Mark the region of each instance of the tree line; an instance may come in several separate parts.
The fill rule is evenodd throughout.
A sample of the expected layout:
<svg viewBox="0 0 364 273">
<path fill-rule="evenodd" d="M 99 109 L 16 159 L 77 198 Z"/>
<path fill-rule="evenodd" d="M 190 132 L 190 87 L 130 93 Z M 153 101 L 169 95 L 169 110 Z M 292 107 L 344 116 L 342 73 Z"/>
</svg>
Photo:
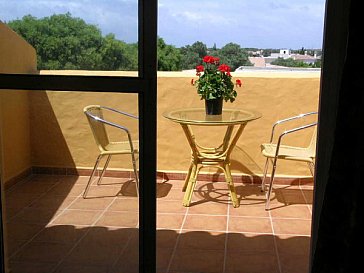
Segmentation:
<svg viewBox="0 0 364 273">
<path fill-rule="evenodd" d="M 108 34 L 103 36 L 100 29 L 96 26 L 91 24 L 87 24 L 83 19 L 74 17 L 69 13 L 65 14 L 56 14 L 48 17 L 38 18 L 31 15 L 27 15 L 20 19 L 9 21 L 7 25 L 16 32 L 35 48 L 37 54 L 38 70 L 111 70 L 115 71 L 120 70 L 138 70 L 138 43 L 129 43 L 116 39 L 115 34 Z M 203 57 L 207 55 L 212 55 L 220 58 L 221 62 L 229 65 L 233 70 L 242 65 L 253 65 L 249 62 L 247 50 L 234 43 L 229 43 L 220 49 L 215 47 L 209 48 L 202 42 L 196 42 L 191 45 L 187 45 L 180 48 L 168 44 L 159 36 L 157 45 L 158 63 L 158 70 L 163 71 L 176 71 L 188 69 L 194 69 L 196 65 L 200 64 Z"/>
</svg>

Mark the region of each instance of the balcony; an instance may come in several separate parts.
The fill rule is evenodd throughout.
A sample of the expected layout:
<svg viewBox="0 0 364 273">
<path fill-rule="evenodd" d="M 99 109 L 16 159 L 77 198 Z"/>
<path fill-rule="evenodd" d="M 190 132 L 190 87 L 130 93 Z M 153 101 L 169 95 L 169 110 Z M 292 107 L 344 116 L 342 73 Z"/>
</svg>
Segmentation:
<svg viewBox="0 0 364 273">
<path fill-rule="evenodd" d="M 271 211 L 264 211 L 264 197 L 259 188 L 264 159 L 260 154 L 260 144 L 268 140 L 271 126 L 275 120 L 299 113 L 317 110 L 320 77 L 319 73 L 282 73 L 262 72 L 233 74 L 244 81 L 236 102 L 225 107 L 255 109 L 263 114 L 261 119 L 248 124 L 232 155 L 232 172 L 240 204 L 239 208 L 232 208 L 224 180 L 219 172 L 212 168 L 204 169 L 198 179 L 191 206 L 187 208 L 182 206 L 182 185 L 190 159 L 189 148 L 181 128 L 162 117 L 163 111 L 181 107 L 201 107 L 202 103 L 190 83 L 193 74 L 178 72 L 158 74 L 158 175 L 156 179 L 157 193 L 157 272 L 226 272 L 307 272 L 308 262 L 312 208 L 313 183 L 305 164 L 289 163 L 279 164 Z M 93 138 L 82 110 L 87 104 L 102 104 L 137 114 L 138 99 L 136 95 L 74 92 L 28 91 L 5 91 L 1 93 L 0 136 L 2 147 L 1 172 L 5 190 L 5 203 L 6 213 L 4 221 L 9 272 L 35 272 L 138 272 L 138 200 L 130 174 L 131 166 L 125 165 L 123 158 L 112 161 L 101 186 L 91 186 L 90 193 L 92 198 L 84 200 L 81 195 L 97 154 Z M 3 44 L 0 51 L 0 71 L 10 73 L 36 73 L 35 52 L 30 46 L 0 25 L 1 35 L 11 35 L 10 41 L 17 40 L 16 47 Z M 81 74 L 123 75 L 123 72 L 58 71 L 40 71 L 41 74 Z M 204 130 L 195 132 L 203 139 L 202 144 L 209 143 L 220 137 L 222 133 L 217 129 L 207 135 Z M 307 143 L 308 136 L 289 139 L 289 143 Z M 137 125 L 129 125 L 137 137 Z M 18 62 L 7 61 L 14 55 L 18 57 Z"/>
<path fill-rule="evenodd" d="M 241 205 L 238 209 L 231 206 L 225 182 L 199 181 L 194 194 L 192 207 L 186 208 L 182 206 L 181 201 L 183 196 L 181 180 L 164 181 L 160 179 L 157 184 L 157 272 L 307 272 L 308 264 L 312 207 L 312 186 L 302 185 L 280 185 L 275 188 L 275 197 L 271 204 L 275 209 L 268 211 L 264 210 L 265 199 L 257 184 L 240 183 L 236 186 Z M 7 243 L 11 272 L 24 272 L 25 268 L 31 272 L 138 272 L 138 201 L 134 187 L 128 178 L 118 178 L 104 177 L 102 186 L 91 186 L 89 199 L 85 199 L 81 196 L 88 178 L 84 176 L 60 175 L 32 175 L 5 192 Z"/>
</svg>

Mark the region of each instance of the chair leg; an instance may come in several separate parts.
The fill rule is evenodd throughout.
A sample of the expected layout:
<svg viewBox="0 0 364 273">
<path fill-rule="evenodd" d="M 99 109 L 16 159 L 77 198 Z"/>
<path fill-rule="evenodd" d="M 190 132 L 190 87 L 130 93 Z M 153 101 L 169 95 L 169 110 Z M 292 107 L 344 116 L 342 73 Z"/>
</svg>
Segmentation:
<svg viewBox="0 0 364 273">
<path fill-rule="evenodd" d="M 264 169 L 262 182 L 261 187 L 261 191 L 264 192 L 265 192 L 265 182 L 267 174 L 268 167 L 269 163 L 269 159 L 267 156 L 266 161 Z"/>
<path fill-rule="evenodd" d="M 135 177 L 136 189 L 137 195 L 139 198 L 139 181 L 138 174 L 136 166 L 136 162 L 134 153 L 131 153 L 133 168 Z"/>
<path fill-rule="evenodd" d="M 92 178 L 93 178 L 98 166 L 100 161 L 103 156 L 104 155 L 99 155 L 96 160 L 94 167 L 87 184 L 85 190 L 83 194 L 83 198 L 86 199 L 87 193 L 91 184 L 92 180 Z"/>
<path fill-rule="evenodd" d="M 272 192 L 272 189 L 274 178 L 276 167 L 277 161 L 277 157 L 275 157 L 273 163 L 272 171 L 270 181 L 269 189 L 267 193 L 267 198 L 266 203 L 265 210 L 269 210 L 270 201 L 270 197 Z"/>
<path fill-rule="evenodd" d="M 106 170 L 111 158 L 111 155 L 108 155 L 108 156 L 103 169 L 101 174 L 100 174 L 99 178 L 97 182 L 97 186 L 98 184 L 99 186 L 104 175 Z"/>
</svg>

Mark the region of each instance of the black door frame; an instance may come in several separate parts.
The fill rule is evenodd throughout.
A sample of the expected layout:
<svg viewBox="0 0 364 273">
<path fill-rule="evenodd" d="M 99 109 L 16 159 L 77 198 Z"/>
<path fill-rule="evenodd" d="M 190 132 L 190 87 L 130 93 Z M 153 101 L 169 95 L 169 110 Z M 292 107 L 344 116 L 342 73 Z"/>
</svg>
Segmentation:
<svg viewBox="0 0 364 273">
<path fill-rule="evenodd" d="M 158 0 L 138 0 L 138 59 L 139 63 L 138 70 L 138 77 L 92 76 L 43 75 L 25 74 L 8 74 L 0 73 L 0 89 L 31 90 L 65 91 L 103 92 L 126 93 L 137 93 L 139 110 L 139 136 L 140 144 L 139 167 L 140 182 L 139 205 L 139 272 L 153 273 L 156 269 L 156 175 L 156 157 L 157 89 L 157 22 Z M 0 261 L 1 265 L 0 272 L 5 272 L 4 245 L 2 223 L 2 210 L 0 210 Z"/>
</svg>

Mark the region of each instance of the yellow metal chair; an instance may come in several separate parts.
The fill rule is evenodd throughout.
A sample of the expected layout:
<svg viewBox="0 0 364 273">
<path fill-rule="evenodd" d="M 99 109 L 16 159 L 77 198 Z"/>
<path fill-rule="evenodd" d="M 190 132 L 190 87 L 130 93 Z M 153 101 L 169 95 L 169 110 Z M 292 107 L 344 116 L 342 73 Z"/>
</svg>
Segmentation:
<svg viewBox="0 0 364 273">
<path fill-rule="evenodd" d="M 312 175 L 314 175 L 314 169 L 316 149 L 317 122 L 306 124 L 299 127 L 295 127 L 291 129 L 285 131 L 280 134 L 276 143 L 273 142 L 274 138 L 275 130 L 278 125 L 303 118 L 312 115 L 317 115 L 317 112 L 309 112 L 281 120 L 277 121 L 273 126 L 271 133 L 270 143 L 265 143 L 261 145 L 261 149 L 262 155 L 266 157 L 266 162 L 265 164 L 263 177 L 261 186 L 262 192 L 266 191 L 265 181 L 267 176 L 269 161 L 273 162 L 272 163 L 272 170 L 270 180 L 269 188 L 266 194 L 266 204 L 265 209 L 268 210 L 270 203 L 270 198 L 272 191 L 272 189 L 277 162 L 278 159 L 290 160 L 297 161 L 306 162 L 308 165 Z M 314 126 L 314 131 L 312 135 L 311 140 L 308 146 L 306 147 L 289 146 L 281 144 L 284 137 L 289 134 L 296 133 Z"/>
<path fill-rule="evenodd" d="M 138 175 L 136 165 L 136 154 L 138 153 L 139 145 L 138 141 L 133 141 L 130 132 L 126 127 L 104 119 L 104 112 L 107 111 L 130 118 L 137 119 L 139 118 L 131 114 L 107 107 L 98 105 L 89 105 L 84 108 L 84 112 L 87 118 L 95 139 L 95 140 L 100 152 L 97 158 L 93 169 L 83 194 L 83 198 L 86 198 L 91 183 L 102 157 L 107 156 L 105 164 L 99 177 L 97 183 L 99 185 L 103 177 L 112 155 L 129 154 L 131 155 L 132 162 L 135 178 L 137 194 L 138 194 L 139 184 Z M 114 142 L 110 142 L 106 126 L 110 126 L 119 129 L 127 135 L 128 141 Z"/>
</svg>

